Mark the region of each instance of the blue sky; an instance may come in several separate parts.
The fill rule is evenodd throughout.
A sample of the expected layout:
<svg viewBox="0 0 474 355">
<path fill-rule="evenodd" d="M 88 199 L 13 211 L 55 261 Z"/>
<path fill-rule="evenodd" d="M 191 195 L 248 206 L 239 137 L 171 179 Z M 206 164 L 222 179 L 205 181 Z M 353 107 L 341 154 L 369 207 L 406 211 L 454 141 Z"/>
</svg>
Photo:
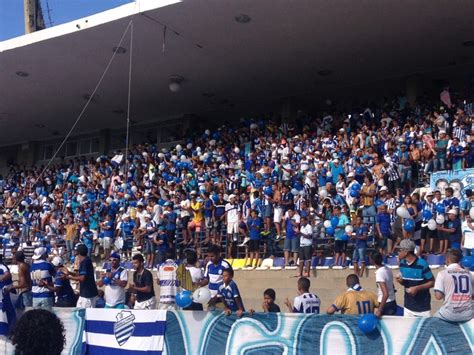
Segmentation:
<svg viewBox="0 0 474 355">
<path fill-rule="evenodd" d="M 64 23 L 96 13 L 101 12 L 133 1 L 135 0 L 40 0 L 42 7 L 46 26 L 50 28 L 50 22 L 47 11 L 47 5 L 49 5 L 53 26 Z M 23 0 L 0 0 L 0 41 L 19 36 L 24 34 L 24 23 Z"/>
</svg>

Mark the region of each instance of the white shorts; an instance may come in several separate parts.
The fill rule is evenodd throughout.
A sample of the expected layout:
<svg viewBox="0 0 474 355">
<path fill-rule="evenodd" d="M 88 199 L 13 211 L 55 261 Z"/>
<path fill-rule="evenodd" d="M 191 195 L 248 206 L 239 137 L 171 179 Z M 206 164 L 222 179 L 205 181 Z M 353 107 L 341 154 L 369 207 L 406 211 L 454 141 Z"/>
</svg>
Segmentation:
<svg viewBox="0 0 474 355">
<path fill-rule="evenodd" d="M 238 233 L 239 222 L 228 222 L 227 225 L 227 234 L 234 234 Z"/>
<path fill-rule="evenodd" d="M 79 308 L 95 308 L 96 302 L 98 297 L 97 296 L 92 298 L 79 297 L 77 303 L 76 307 Z"/>
<path fill-rule="evenodd" d="M 141 310 L 152 310 L 156 309 L 156 298 L 154 297 L 151 298 L 142 302 L 135 301 L 134 309 Z"/>
<path fill-rule="evenodd" d="M 175 303 L 162 303 L 160 302 L 157 309 L 160 310 L 168 310 L 170 311 L 178 309 Z"/>
<path fill-rule="evenodd" d="M 431 316 L 431 312 L 430 311 L 418 312 L 412 311 L 406 308 L 404 308 L 404 317 L 429 317 Z"/>
<path fill-rule="evenodd" d="M 276 223 L 281 223 L 282 220 L 283 210 L 281 207 L 275 207 L 274 210 L 274 215 L 273 222 Z"/>
<path fill-rule="evenodd" d="M 105 249 L 109 249 L 111 248 L 111 244 L 112 238 L 108 237 L 105 237 L 99 240 L 102 242 L 100 243 L 103 248 Z"/>
</svg>

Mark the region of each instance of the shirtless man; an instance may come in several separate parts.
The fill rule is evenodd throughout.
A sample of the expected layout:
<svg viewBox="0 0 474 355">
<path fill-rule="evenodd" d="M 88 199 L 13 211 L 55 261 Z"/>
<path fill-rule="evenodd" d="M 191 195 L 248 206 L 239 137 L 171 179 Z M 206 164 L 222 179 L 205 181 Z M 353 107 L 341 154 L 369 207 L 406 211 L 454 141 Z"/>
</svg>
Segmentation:
<svg viewBox="0 0 474 355">
<path fill-rule="evenodd" d="M 10 289 L 16 289 L 19 295 L 22 299 L 23 305 L 25 307 L 32 307 L 32 298 L 31 289 L 32 285 L 30 273 L 30 266 L 25 261 L 25 256 L 23 251 L 17 251 L 14 256 L 14 260 L 18 267 L 18 280 L 13 283 Z"/>
</svg>

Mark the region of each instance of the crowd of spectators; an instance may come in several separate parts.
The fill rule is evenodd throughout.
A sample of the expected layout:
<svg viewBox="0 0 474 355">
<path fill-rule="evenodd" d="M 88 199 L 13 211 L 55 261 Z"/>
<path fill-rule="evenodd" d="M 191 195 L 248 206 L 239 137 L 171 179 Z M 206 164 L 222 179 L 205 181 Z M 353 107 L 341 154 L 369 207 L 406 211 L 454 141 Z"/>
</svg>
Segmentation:
<svg viewBox="0 0 474 355">
<path fill-rule="evenodd" d="M 246 268 L 260 267 L 262 259 L 284 256 L 284 267 L 298 266 L 298 300 L 285 303 L 292 310 L 319 314 L 320 299 L 309 291 L 309 276 L 313 256 L 333 255 L 335 267 L 345 267 L 350 245 L 354 272 L 347 280 L 348 292 L 337 299 L 327 312 L 356 313 L 360 296 L 368 299 L 365 313 L 394 314 L 396 308 L 392 276 L 383 265 L 385 259 L 397 253 L 401 272 L 396 278 L 405 288 L 405 309 L 411 316 L 428 315 L 430 310 L 430 290 L 435 282 L 423 255 L 430 253 L 447 254 L 447 260 L 465 280 L 459 265 L 461 248 L 466 255 L 472 251 L 464 247 L 464 232 L 472 230 L 472 191 L 457 184 L 439 184 L 435 190 L 427 188 L 429 174 L 443 169 L 456 170 L 472 167 L 474 155 L 470 140 L 473 112 L 462 101 L 453 99 L 445 89 L 438 103 L 409 106 L 405 96 L 351 113 L 335 112 L 314 117 L 301 112 L 292 120 L 271 116 L 260 119 L 241 119 L 238 126 L 223 125 L 212 131 L 207 129 L 170 148 L 160 148 L 152 144 L 135 145 L 127 151 L 91 158 L 81 158 L 28 168 L 12 167 L 6 178 L 0 177 L 0 235 L 4 261 L 12 255 L 18 271 L 18 280 L 13 284 L 8 266 L 0 266 L 1 289 L 18 292 L 20 305 L 41 308 L 64 306 L 151 309 L 174 309 L 178 284 L 189 291 L 203 286 L 210 290 L 210 307 L 223 300 L 227 312 L 237 311 L 240 316 L 245 309 L 229 263 L 221 257 L 245 257 Z M 378 296 L 363 291 L 359 281 L 369 261 L 376 267 L 377 284 L 383 283 Z M 274 290 L 266 290 L 263 309 L 277 309 Z M 156 302 L 151 269 L 157 267 L 160 301 Z M 439 282 L 440 300 L 453 289 Z M 94 263 L 100 267 L 106 261 L 104 272 L 96 279 Z M 130 281 L 124 262 L 136 271 Z M 201 304 L 195 302 L 186 309 L 203 309 Z M 449 319 L 451 308 L 443 313 Z M 375 252 L 369 260 L 368 250 Z M 79 291 L 72 288 L 78 282 Z"/>
<path fill-rule="evenodd" d="M 472 167 L 474 154 L 471 147 L 472 113 L 462 101 L 453 99 L 444 91 L 439 102 L 411 107 L 404 96 L 349 114 L 336 112 L 315 117 L 300 113 L 292 120 L 269 117 L 258 119 L 241 119 L 237 127 L 224 125 L 213 131 L 208 129 L 169 149 L 150 144 L 135 145 L 125 154 L 119 150 L 112 156 L 102 155 L 95 158 L 81 158 L 28 168 L 12 167 L 8 176 L 0 178 L 0 233 L 4 254 L 22 247 L 28 260 L 39 243 L 53 254 L 64 257 L 69 263 L 75 243 L 87 245 L 89 255 L 107 260 L 112 251 L 117 250 L 124 259 L 131 260 L 133 248 L 139 248 L 145 256 L 145 266 L 152 267 L 162 262 L 167 250 L 197 248 L 200 258 L 210 244 L 222 247 L 228 258 L 245 255 L 249 267 L 258 266 L 263 257 L 285 256 L 285 265 L 308 261 L 316 250 L 335 254 L 335 265 L 345 264 L 348 243 L 354 246 L 353 261 L 364 266 L 367 245 L 389 255 L 403 238 L 411 238 L 420 248 L 417 253 L 430 252 L 445 253 L 448 247 L 461 248 L 462 228 L 470 228 L 471 190 L 462 191 L 459 183 L 428 191 L 416 188 L 427 185 L 427 173 L 444 169 L 456 170 Z M 396 214 L 400 205 L 409 212 Z M 438 222 L 434 228 L 428 222 L 432 219 Z"/>
</svg>

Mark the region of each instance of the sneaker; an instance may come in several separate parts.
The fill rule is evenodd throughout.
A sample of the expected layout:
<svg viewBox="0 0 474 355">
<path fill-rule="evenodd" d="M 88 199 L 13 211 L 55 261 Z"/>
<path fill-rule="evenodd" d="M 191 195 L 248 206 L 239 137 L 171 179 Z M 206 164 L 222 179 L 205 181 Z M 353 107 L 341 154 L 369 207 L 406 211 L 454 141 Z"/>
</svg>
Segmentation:
<svg viewBox="0 0 474 355">
<path fill-rule="evenodd" d="M 276 235 L 275 238 L 276 241 L 278 241 L 282 238 L 281 237 L 280 235 Z"/>
<path fill-rule="evenodd" d="M 249 240 L 250 242 L 250 238 L 246 237 L 245 237 L 242 243 L 237 246 L 241 247 L 245 246 L 248 242 Z"/>
</svg>

